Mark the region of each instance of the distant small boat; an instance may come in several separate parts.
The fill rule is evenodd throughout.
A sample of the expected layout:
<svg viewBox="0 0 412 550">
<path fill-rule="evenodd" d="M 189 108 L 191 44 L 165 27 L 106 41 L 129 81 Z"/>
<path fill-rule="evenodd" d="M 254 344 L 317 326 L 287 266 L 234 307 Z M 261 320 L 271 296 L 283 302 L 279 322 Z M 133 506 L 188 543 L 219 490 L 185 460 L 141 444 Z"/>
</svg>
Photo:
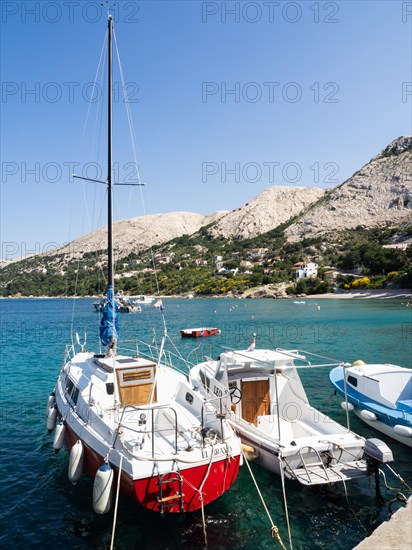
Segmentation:
<svg viewBox="0 0 412 550">
<path fill-rule="evenodd" d="M 141 312 L 141 308 L 140 305 L 131 301 L 126 297 L 118 294 L 115 298 L 115 307 L 117 312 L 122 313 L 132 313 Z M 105 297 L 98 301 L 93 303 L 94 311 L 98 312 L 102 312 L 104 308 L 107 303 L 107 298 Z"/>
<path fill-rule="evenodd" d="M 346 399 L 341 405 L 354 413 L 366 423 L 377 430 L 412 448 L 412 370 L 392 364 L 366 364 L 362 361 L 356 361 L 351 367 L 340 366 L 333 369 L 330 373 L 330 379 L 337 392 Z"/>
<path fill-rule="evenodd" d="M 132 303 L 133 304 L 146 305 L 150 305 L 155 300 L 154 296 L 137 295 L 135 296 L 128 296 L 128 301 Z"/>
<path fill-rule="evenodd" d="M 199 327 L 201 328 L 196 328 L 184 329 L 180 331 L 182 337 L 187 338 L 191 338 L 206 337 L 218 334 L 222 333 L 221 332 L 221 330 L 217 328 L 213 327 Z"/>
</svg>

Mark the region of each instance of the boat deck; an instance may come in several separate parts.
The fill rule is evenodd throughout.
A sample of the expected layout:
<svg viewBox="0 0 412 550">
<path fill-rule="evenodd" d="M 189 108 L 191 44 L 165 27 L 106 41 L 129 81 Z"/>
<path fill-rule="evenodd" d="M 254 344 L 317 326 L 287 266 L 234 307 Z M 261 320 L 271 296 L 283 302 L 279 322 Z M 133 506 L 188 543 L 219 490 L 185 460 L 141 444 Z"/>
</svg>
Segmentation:
<svg viewBox="0 0 412 550">
<path fill-rule="evenodd" d="M 315 485 L 326 484 L 350 480 L 367 476 L 366 463 L 365 461 L 356 461 L 344 464 L 337 464 L 327 468 L 317 465 L 308 465 L 306 469 L 302 468 L 294 469 L 292 474 L 286 470 L 287 475 L 291 475 L 292 479 L 297 479 L 301 484 L 310 486 Z"/>
</svg>

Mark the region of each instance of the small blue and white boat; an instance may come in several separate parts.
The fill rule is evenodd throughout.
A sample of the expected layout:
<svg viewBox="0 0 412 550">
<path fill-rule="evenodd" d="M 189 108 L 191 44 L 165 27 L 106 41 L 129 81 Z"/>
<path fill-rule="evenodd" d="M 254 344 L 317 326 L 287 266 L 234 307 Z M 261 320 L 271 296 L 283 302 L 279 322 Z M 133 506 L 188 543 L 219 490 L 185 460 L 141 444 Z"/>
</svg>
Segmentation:
<svg viewBox="0 0 412 550">
<path fill-rule="evenodd" d="M 330 373 L 330 380 L 340 395 L 346 398 L 341 404 L 342 408 L 353 412 L 370 426 L 412 448 L 412 369 L 389 364 L 366 364 L 362 361 L 356 361 L 350 366 L 345 365 L 334 368 Z"/>
</svg>

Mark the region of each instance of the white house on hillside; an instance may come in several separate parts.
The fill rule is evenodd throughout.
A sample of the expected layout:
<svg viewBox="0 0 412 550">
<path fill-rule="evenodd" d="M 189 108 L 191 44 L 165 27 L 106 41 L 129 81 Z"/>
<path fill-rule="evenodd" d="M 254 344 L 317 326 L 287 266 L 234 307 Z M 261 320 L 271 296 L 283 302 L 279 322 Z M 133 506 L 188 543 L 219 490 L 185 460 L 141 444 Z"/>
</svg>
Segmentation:
<svg viewBox="0 0 412 550">
<path fill-rule="evenodd" d="M 297 262 L 292 269 L 292 273 L 293 273 L 296 281 L 305 278 L 316 278 L 318 270 L 318 264 L 311 262 Z"/>
</svg>

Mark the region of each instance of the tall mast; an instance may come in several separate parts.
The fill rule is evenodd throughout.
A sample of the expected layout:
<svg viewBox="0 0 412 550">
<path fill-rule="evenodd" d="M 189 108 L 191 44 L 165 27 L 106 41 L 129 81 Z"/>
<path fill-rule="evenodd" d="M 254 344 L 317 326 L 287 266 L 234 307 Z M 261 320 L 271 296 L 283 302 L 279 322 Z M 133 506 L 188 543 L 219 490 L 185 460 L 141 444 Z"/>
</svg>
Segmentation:
<svg viewBox="0 0 412 550">
<path fill-rule="evenodd" d="M 108 21 L 108 285 L 111 285 L 114 291 L 113 257 L 113 219 L 112 204 L 113 200 L 112 181 L 112 88 L 112 44 L 113 22 L 112 16 L 109 14 Z"/>
</svg>

